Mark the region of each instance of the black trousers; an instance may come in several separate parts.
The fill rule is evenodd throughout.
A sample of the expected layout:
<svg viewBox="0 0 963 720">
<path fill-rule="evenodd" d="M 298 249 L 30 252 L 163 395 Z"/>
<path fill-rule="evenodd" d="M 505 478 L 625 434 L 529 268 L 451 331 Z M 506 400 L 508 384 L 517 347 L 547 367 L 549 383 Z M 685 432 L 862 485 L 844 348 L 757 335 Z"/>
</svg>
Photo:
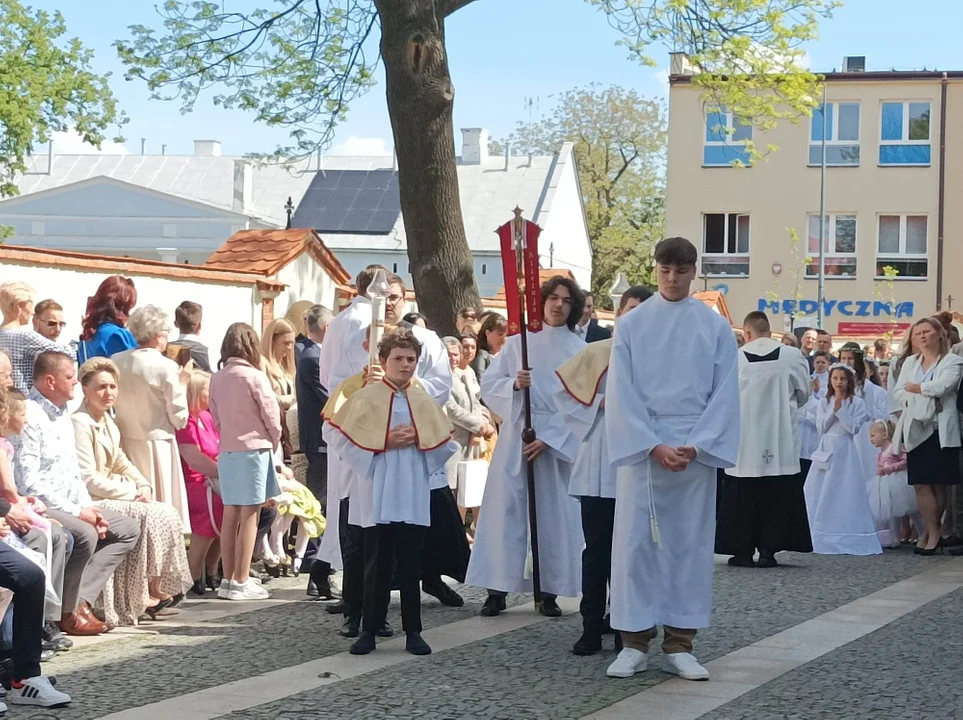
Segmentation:
<svg viewBox="0 0 963 720">
<path fill-rule="evenodd" d="M 407 633 L 422 632 L 420 584 L 422 558 L 427 527 L 403 523 L 389 523 L 364 529 L 364 605 L 362 626 L 365 631 L 372 632 L 383 626 L 386 621 L 392 581 L 392 569 L 396 567 L 401 596 L 402 628 Z"/>
<path fill-rule="evenodd" d="M 582 599 L 580 605 L 584 631 L 602 632 L 607 598 L 607 588 L 610 580 L 613 530 L 615 510 L 615 498 L 579 497 L 583 532 L 585 544 L 582 555 Z"/>
<path fill-rule="evenodd" d="M 13 679 L 20 680 L 41 675 L 40 661 L 42 646 L 42 630 L 44 622 L 45 578 L 44 572 L 35 564 L 6 544 L 0 543 L 0 586 L 13 591 L 13 646 L 12 651 Z"/>
<path fill-rule="evenodd" d="M 349 499 L 340 500 L 339 515 L 339 536 L 343 566 L 342 589 L 342 600 L 345 605 L 344 618 L 360 623 L 362 619 L 365 587 L 365 529 L 348 523 L 349 507 Z"/>
<path fill-rule="evenodd" d="M 308 463 L 306 475 L 306 484 L 308 488 L 320 502 L 323 514 L 327 514 L 326 504 L 327 488 L 327 455 L 322 453 L 304 453 Z M 301 565 L 301 572 L 309 571 L 312 576 L 317 578 L 326 577 L 330 572 L 330 564 L 317 558 L 321 538 L 310 538 Z"/>
</svg>

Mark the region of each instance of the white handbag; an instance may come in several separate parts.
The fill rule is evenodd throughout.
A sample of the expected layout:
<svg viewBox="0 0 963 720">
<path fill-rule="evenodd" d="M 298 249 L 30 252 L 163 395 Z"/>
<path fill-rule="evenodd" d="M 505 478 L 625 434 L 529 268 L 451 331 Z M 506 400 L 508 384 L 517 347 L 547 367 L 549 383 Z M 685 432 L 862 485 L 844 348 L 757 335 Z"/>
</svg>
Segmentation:
<svg viewBox="0 0 963 720">
<path fill-rule="evenodd" d="M 472 448 L 472 459 L 460 461 L 457 466 L 457 503 L 460 507 L 473 508 L 481 505 L 489 468 L 489 462 L 477 457 L 477 449 Z"/>
</svg>

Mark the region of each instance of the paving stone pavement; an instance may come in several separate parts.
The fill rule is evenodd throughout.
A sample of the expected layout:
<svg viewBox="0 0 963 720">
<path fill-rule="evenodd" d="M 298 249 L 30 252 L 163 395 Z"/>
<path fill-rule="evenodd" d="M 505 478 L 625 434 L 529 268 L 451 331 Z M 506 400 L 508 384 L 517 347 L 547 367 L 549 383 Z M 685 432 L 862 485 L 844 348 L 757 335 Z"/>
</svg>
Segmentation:
<svg viewBox="0 0 963 720">
<path fill-rule="evenodd" d="M 611 649 L 591 658 L 576 658 L 569 650 L 580 631 L 579 617 L 568 615 L 345 681 L 223 716 L 226 720 L 378 718 L 578 718 L 626 698 L 670 677 L 656 668 L 631 680 L 609 680 L 603 673 L 615 655 Z M 10 718 L 86 720 L 343 652 L 351 643 L 335 634 L 341 619 L 324 613 L 322 603 L 294 602 L 221 619 L 166 630 L 160 622 L 158 635 L 134 637 L 70 651 L 45 667 L 75 699 L 71 708 L 54 712 L 14 707 Z M 944 562 L 941 558 L 921 559 L 904 550 L 869 558 L 780 555 L 782 566 L 774 571 L 717 567 L 713 627 L 698 636 L 696 652 L 706 662 Z M 467 600 L 465 608 L 447 609 L 426 596 L 423 614 L 426 629 L 475 616 L 484 600 L 484 591 L 460 587 Z M 904 631 L 900 641 L 919 654 L 918 635 Z M 391 622 L 400 630 L 396 598 L 391 610 Z M 757 706 L 750 706 L 741 717 L 760 717 Z M 531 601 L 521 596 L 509 596 L 510 605 Z M 276 582 L 301 587 L 303 579 Z M 661 660 L 655 652 L 652 665 L 658 668 Z M 717 712 L 714 719 L 731 717 Z M 771 683 L 758 692 L 764 696 Z"/>
</svg>

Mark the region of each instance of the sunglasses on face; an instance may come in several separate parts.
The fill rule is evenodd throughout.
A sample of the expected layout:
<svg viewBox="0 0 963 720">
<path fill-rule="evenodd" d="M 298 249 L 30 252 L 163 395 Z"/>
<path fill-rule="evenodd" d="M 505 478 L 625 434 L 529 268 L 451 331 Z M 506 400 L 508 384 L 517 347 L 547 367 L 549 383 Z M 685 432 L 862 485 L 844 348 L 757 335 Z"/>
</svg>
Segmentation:
<svg viewBox="0 0 963 720">
<path fill-rule="evenodd" d="M 474 320 L 478 316 L 473 312 L 463 312 L 460 316 L 464 319 L 470 319 Z"/>
<path fill-rule="evenodd" d="M 61 321 L 49 320 L 47 321 L 42 321 L 46 326 L 51 329 L 56 328 L 64 329 L 68 323 Z"/>
</svg>

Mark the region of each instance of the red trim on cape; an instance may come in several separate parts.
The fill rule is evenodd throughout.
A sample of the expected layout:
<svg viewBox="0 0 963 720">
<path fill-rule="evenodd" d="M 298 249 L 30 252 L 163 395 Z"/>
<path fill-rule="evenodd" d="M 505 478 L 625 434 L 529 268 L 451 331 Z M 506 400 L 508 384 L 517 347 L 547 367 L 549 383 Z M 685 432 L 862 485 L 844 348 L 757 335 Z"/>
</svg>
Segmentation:
<svg viewBox="0 0 963 720">
<path fill-rule="evenodd" d="M 603 380 L 607 375 L 608 367 L 606 367 L 605 371 L 601 373 L 597 382 L 590 402 L 586 403 L 581 401 L 571 390 L 567 385 L 557 370 L 555 372 L 564 389 L 576 402 L 585 407 L 590 407 L 594 403 L 597 396 Z"/>
</svg>

